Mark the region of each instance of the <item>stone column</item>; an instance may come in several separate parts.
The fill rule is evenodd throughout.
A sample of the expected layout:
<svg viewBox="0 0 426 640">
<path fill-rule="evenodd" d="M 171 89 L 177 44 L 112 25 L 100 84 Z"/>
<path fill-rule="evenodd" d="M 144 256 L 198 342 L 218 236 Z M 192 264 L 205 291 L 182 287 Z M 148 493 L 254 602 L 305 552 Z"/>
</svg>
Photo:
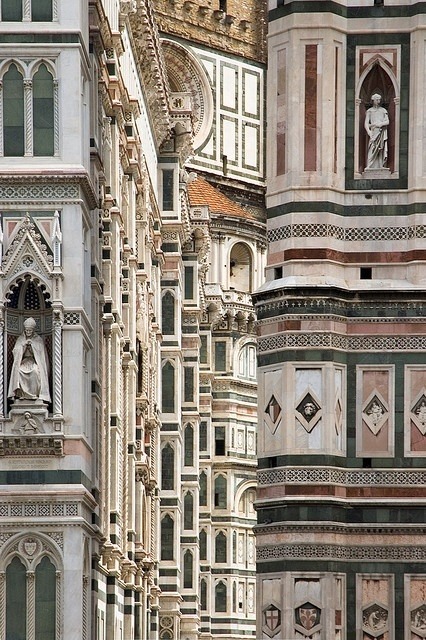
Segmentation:
<svg viewBox="0 0 426 640">
<path fill-rule="evenodd" d="M 24 145 L 25 149 L 24 156 L 33 156 L 33 107 L 32 103 L 33 95 L 32 88 L 33 84 L 31 79 L 24 79 L 24 115 L 25 121 L 24 125 L 25 129 L 24 134 Z"/>
</svg>

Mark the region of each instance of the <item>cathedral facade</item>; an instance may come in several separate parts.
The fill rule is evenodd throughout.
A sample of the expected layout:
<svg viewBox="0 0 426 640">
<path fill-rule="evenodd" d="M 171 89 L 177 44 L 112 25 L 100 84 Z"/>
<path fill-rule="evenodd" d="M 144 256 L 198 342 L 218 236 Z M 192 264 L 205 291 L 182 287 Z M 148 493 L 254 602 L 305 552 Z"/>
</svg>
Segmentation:
<svg viewBox="0 0 426 640">
<path fill-rule="evenodd" d="M 146 0 L 2 0 L 0 7 L 0 459 L 0 638 L 10 640 L 153 640 L 256 637 L 255 523 L 257 401 L 255 312 L 250 293 L 262 285 L 266 255 L 264 207 L 264 12 L 257 2 L 165 2 Z"/>
<path fill-rule="evenodd" d="M 426 577 L 424 462 L 426 447 L 425 283 L 424 242 L 426 168 L 424 150 L 425 131 L 424 74 L 426 26 L 423 3 L 388 0 L 338 0 L 334 2 L 269 1 L 268 78 L 267 218 L 268 260 L 266 282 L 255 295 L 259 329 L 259 459 L 257 504 L 258 638 L 335 640 L 419 640 L 426 635 Z"/>
</svg>

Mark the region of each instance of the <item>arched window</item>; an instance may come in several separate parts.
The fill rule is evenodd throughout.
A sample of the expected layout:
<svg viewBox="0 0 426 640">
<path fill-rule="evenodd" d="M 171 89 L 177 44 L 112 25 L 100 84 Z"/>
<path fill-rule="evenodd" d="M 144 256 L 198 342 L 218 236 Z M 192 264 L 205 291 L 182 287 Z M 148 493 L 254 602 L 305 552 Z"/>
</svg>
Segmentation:
<svg viewBox="0 0 426 640">
<path fill-rule="evenodd" d="M 189 588 L 190 590 L 193 586 L 193 555 L 190 550 L 186 550 L 184 554 L 184 588 Z"/>
<path fill-rule="evenodd" d="M 25 148 L 24 139 L 24 88 L 23 77 L 15 64 L 11 64 L 8 70 L 3 77 L 3 132 L 4 156 L 23 156 Z"/>
<path fill-rule="evenodd" d="M 35 631 L 35 639 L 55 640 L 56 636 L 56 571 L 55 567 L 48 557 L 44 557 L 36 568 L 35 575 L 35 608 L 36 612 Z"/>
<path fill-rule="evenodd" d="M 184 466 L 193 466 L 194 462 L 194 430 L 192 426 L 188 424 L 185 429 L 184 436 Z"/>
<path fill-rule="evenodd" d="M 232 590 L 233 598 L 232 596 L 233 604 L 233 611 L 236 612 L 237 610 L 237 587 L 236 582 L 233 582 Z"/>
<path fill-rule="evenodd" d="M 184 530 L 193 530 L 193 514 L 194 502 L 192 493 L 188 492 L 184 497 Z"/>
<path fill-rule="evenodd" d="M 200 473 L 199 480 L 199 505 L 202 506 L 207 506 L 207 475 L 204 471 Z"/>
<path fill-rule="evenodd" d="M 31 11 L 31 17 L 32 21 L 52 21 L 53 17 L 52 6 L 52 0 L 32 0 Z"/>
<path fill-rule="evenodd" d="M 227 589 L 226 584 L 222 581 L 217 583 L 215 590 L 215 612 L 227 612 Z"/>
<path fill-rule="evenodd" d="M 237 535 L 235 531 L 234 530 L 232 537 L 233 545 L 232 543 L 233 555 L 233 562 L 236 563 L 237 561 Z"/>
<path fill-rule="evenodd" d="M 54 156 L 54 91 L 53 78 L 51 74 L 47 69 L 46 65 L 42 64 L 33 78 L 33 125 L 34 129 L 33 150 L 34 156 Z"/>
<path fill-rule="evenodd" d="M 27 599 L 26 576 L 26 568 L 16 556 L 8 566 L 6 570 L 6 638 L 16 640 L 26 640 L 26 623 Z M 18 616 L 17 612 L 22 612 Z"/>
<path fill-rule="evenodd" d="M 52 21 L 53 17 L 53 12 L 52 1 L 54 2 L 57 0 L 3 0 L 1 4 L 1 21 L 22 21 L 22 19 L 36 21 Z"/>
<path fill-rule="evenodd" d="M 175 369 L 173 365 L 170 361 L 167 361 L 162 368 L 162 413 L 173 413 L 175 410 Z"/>
<path fill-rule="evenodd" d="M 163 447 L 161 454 L 161 486 L 162 490 L 174 490 L 174 460 L 175 456 L 173 447 L 168 443 Z"/>
<path fill-rule="evenodd" d="M 237 243 L 231 249 L 229 265 L 229 284 L 230 288 L 243 292 L 250 292 L 252 284 L 252 262 L 250 250 L 244 243 Z"/>
<path fill-rule="evenodd" d="M 205 529 L 202 529 L 199 534 L 200 559 L 201 560 L 207 560 L 207 533 Z"/>
<path fill-rule="evenodd" d="M 34 574 L 31 572 L 27 573 L 27 569 L 18 557 L 14 557 L 6 569 L 6 640 L 26 640 L 28 636 L 27 624 L 27 617 L 34 620 L 34 640 L 55 640 L 57 636 L 57 617 L 56 613 L 57 601 L 57 572 L 55 566 L 49 557 L 43 556 L 36 566 Z M 28 580 L 33 580 L 34 589 L 30 587 Z M 32 539 L 32 544 L 36 545 Z"/>
<path fill-rule="evenodd" d="M 174 542 L 174 521 L 170 515 L 166 514 L 161 521 L 161 560 L 174 560 L 174 550 L 173 546 Z"/>
<path fill-rule="evenodd" d="M 226 536 L 223 532 L 219 532 L 216 537 L 215 542 L 215 563 L 227 563 L 227 540 Z"/>
<path fill-rule="evenodd" d="M 214 499 L 215 507 L 220 508 L 227 508 L 227 479 L 222 475 L 220 475 L 215 478 L 214 487 Z"/>
<path fill-rule="evenodd" d="M 244 378 L 252 380 L 256 380 L 256 345 L 249 344 L 242 347 L 239 354 L 238 371 L 238 375 Z"/>
<path fill-rule="evenodd" d="M 57 101 L 58 97 L 58 86 L 47 63 L 40 63 L 31 77 L 31 68 L 28 64 L 21 64 L 27 70 L 23 73 L 13 61 L 2 78 L 3 85 L 2 98 L 2 116 L 3 142 L 0 153 L 6 157 L 39 156 L 53 156 L 59 153 L 59 129 Z"/>
<path fill-rule="evenodd" d="M 201 610 L 206 611 L 207 609 L 207 584 L 206 580 L 202 579 L 201 581 L 200 588 L 200 592 Z"/>
<path fill-rule="evenodd" d="M 175 331 L 175 297 L 170 291 L 166 291 L 162 298 L 162 333 L 165 335 L 174 335 Z"/>
<path fill-rule="evenodd" d="M 23 16 L 22 5 L 22 0 L 10 0 L 2 2 L 1 17 L 2 21 L 22 21 Z"/>
</svg>

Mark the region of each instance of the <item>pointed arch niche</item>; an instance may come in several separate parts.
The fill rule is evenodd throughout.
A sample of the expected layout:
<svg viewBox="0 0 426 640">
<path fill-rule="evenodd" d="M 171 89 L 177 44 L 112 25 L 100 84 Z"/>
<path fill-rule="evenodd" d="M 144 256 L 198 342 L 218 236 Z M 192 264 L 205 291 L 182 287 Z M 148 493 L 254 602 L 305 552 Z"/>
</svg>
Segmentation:
<svg viewBox="0 0 426 640">
<path fill-rule="evenodd" d="M 371 96 L 376 93 L 381 95 L 381 106 L 387 110 L 389 115 L 388 138 L 388 159 L 386 165 L 388 170 L 383 172 L 382 178 L 395 179 L 399 177 L 400 102 L 400 52 L 398 47 L 380 48 L 369 47 L 358 51 L 357 66 L 358 75 L 355 92 L 355 149 L 355 178 L 366 178 L 364 173 L 366 166 L 368 142 L 368 136 L 365 129 L 365 119 L 367 110 L 372 106 Z"/>
<path fill-rule="evenodd" d="M 4 365 L 0 367 L 0 416 L 8 415 L 7 430 L 16 435 L 23 435 L 25 411 L 31 413 L 35 423 L 31 426 L 36 433 L 47 433 L 51 431 L 61 431 L 61 425 L 57 420 L 62 420 L 62 339 L 63 307 L 59 301 L 61 297 L 61 244 L 60 215 L 58 211 L 38 211 L 34 213 L 9 212 L 1 214 L 0 234 L 1 270 L 5 291 L 0 310 L 0 329 L 3 333 L 0 343 L 0 359 Z M 35 320 L 35 333 L 42 338 L 46 349 L 48 368 L 48 391 L 44 385 L 43 396 L 27 403 L 8 398 L 9 384 L 13 361 L 13 349 L 18 338 L 24 332 L 24 323 L 29 317 Z M 48 414 L 56 421 L 47 425 Z"/>
<path fill-rule="evenodd" d="M 35 332 L 43 338 L 49 363 L 52 363 L 52 312 L 50 295 L 46 287 L 41 281 L 30 274 L 26 274 L 11 285 L 6 295 L 5 310 L 6 327 L 5 338 L 5 362 L 6 368 L 5 383 L 5 391 L 7 392 L 13 360 L 13 348 L 19 335 L 24 331 L 24 321 L 31 316 L 36 321 Z M 52 369 L 51 365 L 48 373 L 49 383 L 49 389 L 52 390 Z M 8 398 L 8 410 L 12 401 Z M 49 404 L 49 413 L 52 408 Z"/>
</svg>

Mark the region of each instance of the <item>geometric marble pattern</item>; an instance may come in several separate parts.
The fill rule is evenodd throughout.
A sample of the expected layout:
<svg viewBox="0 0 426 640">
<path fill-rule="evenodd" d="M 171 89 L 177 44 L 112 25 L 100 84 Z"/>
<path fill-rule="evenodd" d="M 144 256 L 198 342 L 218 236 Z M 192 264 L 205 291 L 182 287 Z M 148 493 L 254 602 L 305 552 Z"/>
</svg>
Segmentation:
<svg viewBox="0 0 426 640">
<path fill-rule="evenodd" d="M 326 332 L 320 332 L 316 333 L 289 333 L 261 338 L 259 338 L 258 345 L 258 351 L 263 352 L 281 350 L 288 348 L 329 348 L 347 351 L 407 351 L 411 350 L 420 351 L 426 350 L 426 337 L 422 336 L 406 336 L 402 335 L 396 336 L 349 336 Z"/>
<path fill-rule="evenodd" d="M 331 544 L 299 544 L 283 543 L 285 544 L 258 546 L 256 555 L 258 562 L 270 560 L 297 559 L 348 560 L 391 561 L 406 561 L 410 562 L 419 561 L 424 562 L 426 559 L 426 546 L 367 546 L 365 545 L 355 546 Z"/>
<path fill-rule="evenodd" d="M 346 229 L 337 225 L 318 223 L 320 224 L 294 224 L 269 230 L 267 236 L 268 242 L 272 242 L 295 237 L 315 237 L 332 238 L 347 241 L 380 241 L 403 240 L 426 237 L 426 225 L 415 225 L 407 227 L 386 227 L 382 228 L 378 227 L 362 228 L 357 227 Z"/>
<path fill-rule="evenodd" d="M 403 486 L 424 486 L 426 483 L 426 471 L 418 470 L 373 470 L 369 469 L 361 470 L 344 470 L 328 468 L 280 468 L 268 470 L 259 470 L 257 473 L 257 480 L 259 485 L 269 485 L 287 483 L 305 483 L 309 484 L 316 483 L 324 483 L 355 486 L 367 486 L 371 485 L 382 486 L 392 485 Z"/>
</svg>

